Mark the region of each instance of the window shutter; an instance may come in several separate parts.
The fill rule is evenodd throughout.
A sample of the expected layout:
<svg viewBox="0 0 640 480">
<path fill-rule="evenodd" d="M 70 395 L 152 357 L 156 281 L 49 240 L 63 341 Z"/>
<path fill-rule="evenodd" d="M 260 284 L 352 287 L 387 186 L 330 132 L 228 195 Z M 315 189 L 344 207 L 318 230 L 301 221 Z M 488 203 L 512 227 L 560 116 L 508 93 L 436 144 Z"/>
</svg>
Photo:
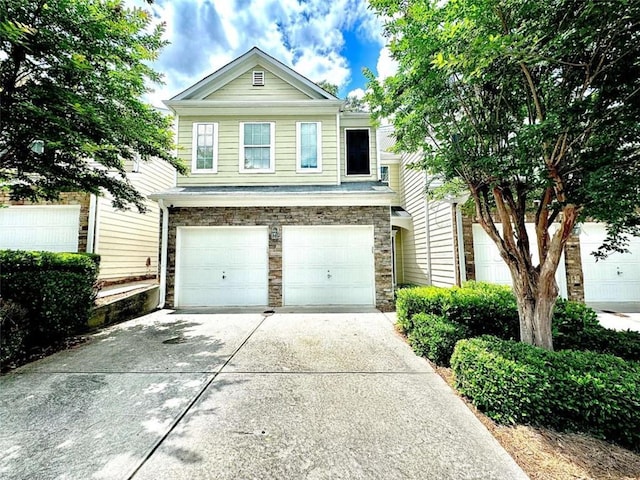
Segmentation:
<svg viewBox="0 0 640 480">
<path fill-rule="evenodd" d="M 253 86 L 264 86 L 264 71 L 253 71 Z"/>
</svg>

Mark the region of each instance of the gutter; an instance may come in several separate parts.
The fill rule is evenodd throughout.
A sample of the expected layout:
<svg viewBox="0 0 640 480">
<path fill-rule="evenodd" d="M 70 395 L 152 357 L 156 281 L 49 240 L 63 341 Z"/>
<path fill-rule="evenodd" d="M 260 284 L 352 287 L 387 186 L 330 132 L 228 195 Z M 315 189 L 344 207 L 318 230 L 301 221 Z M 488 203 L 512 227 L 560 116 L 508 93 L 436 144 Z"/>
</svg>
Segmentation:
<svg viewBox="0 0 640 480">
<path fill-rule="evenodd" d="M 431 239 L 430 220 L 429 203 L 428 196 L 425 190 L 425 230 L 427 246 L 427 264 L 429 279 L 429 284 L 433 286 L 432 263 L 432 259 L 430 243 Z M 428 176 L 425 171 L 424 176 L 425 186 L 428 185 Z"/>
<path fill-rule="evenodd" d="M 456 232 L 457 236 L 458 256 L 458 263 L 460 283 L 466 282 L 466 266 L 464 250 L 464 241 L 462 219 L 461 203 L 454 204 L 456 215 Z"/>
<path fill-rule="evenodd" d="M 164 308 L 166 299 L 166 287 L 167 269 L 168 247 L 168 238 L 169 216 L 169 212 L 162 198 L 157 200 L 162 214 L 161 237 L 161 250 L 160 279 L 160 291 L 159 300 L 157 308 L 162 309 Z"/>
</svg>

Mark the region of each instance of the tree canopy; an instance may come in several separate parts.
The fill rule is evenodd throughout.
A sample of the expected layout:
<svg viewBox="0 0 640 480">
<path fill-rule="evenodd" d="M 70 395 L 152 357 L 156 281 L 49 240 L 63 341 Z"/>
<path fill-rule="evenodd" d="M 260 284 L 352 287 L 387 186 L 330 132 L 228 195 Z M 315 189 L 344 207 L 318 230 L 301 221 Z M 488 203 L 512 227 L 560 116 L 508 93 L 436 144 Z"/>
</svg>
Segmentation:
<svg viewBox="0 0 640 480">
<path fill-rule="evenodd" d="M 154 83 L 161 83 L 161 75 L 148 66 L 166 43 L 162 39 L 163 26 L 150 27 L 150 15 L 140 8 L 126 9 L 121 0 L 0 0 L 0 184 L 14 199 L 53 200 L 63 191 L 110 192 L 117 207 L 135 206 L 143 210 L 142 198 L 125 177 L 124 163 L 138 155 L 144 160 L 154 157 L 168 162 L 184 173 L 184 165 L 170 153 L 173 147 L 172 120 L 140 99 Z M 34 142 L 43 144 L 42 153 L 35 152 Z"/>
<path fill-rule="evenodd" d="M 511 272 L 519 307 L 522 339 L 551 349 L 550 317 L 557 292 L 554 276 L 563 248 L 577 222 L 589 219 L 608 223 L 609 236 L 600 253 L 624 249 L 625 233 L 638 233 L 640 196 L 640 2 L 624 0 L 412 0 L 370 0 L 372 7 L 385 19 L 391 54 L 399 63 L 398 73 L 380 84 L 369 71 L 369 102 L 378 118 L 389 117 L 394 125 L 398 150 L 425 152 L 420 167 L 446 181 L 461 180 L 472 196 L 478 221 L 493 239 Z M 537 242 L 541 263 L 532 264 L 531 240 Z M 533 220 L 537 239 L 529 239 L 524 222 Z"/>
</svg>

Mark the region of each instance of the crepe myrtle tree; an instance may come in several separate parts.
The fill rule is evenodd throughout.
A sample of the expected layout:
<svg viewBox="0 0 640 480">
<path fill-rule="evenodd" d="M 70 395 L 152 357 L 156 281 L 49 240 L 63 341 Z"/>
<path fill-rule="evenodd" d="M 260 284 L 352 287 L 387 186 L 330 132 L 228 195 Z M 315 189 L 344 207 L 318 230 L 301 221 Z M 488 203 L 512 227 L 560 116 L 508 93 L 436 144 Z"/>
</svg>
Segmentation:
<svg viewBox="0 0 640 480">
<path fill-rule="evenodd" d="M 555 276 L 562 252 L 577 222 L 587 219 L 608 223 L 608 237 L 596 254 L 604 257 L 614 251 L 624 251 L 628 234 L 638 234 L 640 187 L 640 2 L 621 0 L 370 0 L 371 7 L 383 18 L 390 49 L 399 66 L 396 75 L 378 83 L 370 71 L 368 101 L 377 119 L 389 118 L 394 126 L 398 150 L 424 152 L 416 166 L 445 181 L 463 184 L 474 201 L 477 220 L 497 246 L 510 271 L 519 312 L 521 341 L 552 350 L 551 318 L 558 291 Z M 535 238 L 530 238 L 524 226 L 528 220 L 535 224 Z M 539 264 L 534 264 L 531 253 L 534 242 L 539 252 Z"/>
<path fill-rule="evenodd" d="M 143 159 L 155 157 L 168 162 L 184 173 L 184 165 L 170 153 L 172 146 L 171 119 L 140 100 L 152 84 L 161 82 L 161 76 L 149 66 L 164 45 L 162 25 L 152 27 L 150 14 L 140 8 L 126 8 L 120 0 L 0 0 L 0 187 L 14 199 L 54 200 L 64 191 L 83 191 L 98 194 L 106 190 L 112 194 L 114 206 L 121 208 L 133 206 L 144 212 L 143 198 L 125 177 L 124 162 L 138 155 Z"/>
</svg>

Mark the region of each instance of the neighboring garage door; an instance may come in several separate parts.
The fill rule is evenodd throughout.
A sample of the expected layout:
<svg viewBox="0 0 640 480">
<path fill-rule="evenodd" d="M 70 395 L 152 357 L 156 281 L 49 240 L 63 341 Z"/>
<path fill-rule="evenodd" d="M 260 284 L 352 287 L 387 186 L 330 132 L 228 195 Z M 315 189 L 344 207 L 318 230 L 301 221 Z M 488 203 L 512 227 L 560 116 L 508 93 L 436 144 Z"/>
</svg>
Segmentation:
<svg viewBox="0 0 640 480">
<path fill-rule="evenodd" d="M 585 302 L 635 302 L 640 301 L 640 238 L 636 237 L 631 238 L 628 248 L 630 253 L 615 253 L 603 260 L 597 261 L 591 253 L 601 245 L 606 236 L 606 229 L 604 225 L 595 223 L 586 223 L 581 226 L 580 241 L 584 283 Z"/>
<path fill-rule="evenodd" d="M 375 300 L 374 236 L 373 226 L 323 226 L 303 227 L 285 226 L 283 230 L 283 300 L 284 306 L 318 305 L 361 305 L 374 306 Z"/>
<path fill-rule="evenodd" d="M 80 206 L 76 205 L 63 206 L 51 205 L 49 206 L 14 206 L 0 209 L 0 249 L 40 250 L 62 252 L 77 252 L 78 246 Z"/>
<path fill-rule="evenodd" d="M 268 306 L 268 240 L 267 227 L 180 227 L 177 231 L 176 274 L 175 304 L 180 307 L 211 306 Z"/>
<path fill-rule="evenodd" d="M 474 224 L 472 228 L 473 234 L 475 274 L 476 280 L 499 284 L 512 285 L 512 280 L 510 272 L 506 264 L 500 255 L 497 246 L 480 225 Z M 560 260 L 556 274 L 556 280 L 562 297 L 567 298 L 566 273 L 563 254 Z M 527 230 L 531 244 L 532 253 L 534 264 L 538 264 L 539 260 L 534 226 L 528 223 Z M 502 232 L 502 224 L 496 224 L 498 231 Z"/>
</svg>

